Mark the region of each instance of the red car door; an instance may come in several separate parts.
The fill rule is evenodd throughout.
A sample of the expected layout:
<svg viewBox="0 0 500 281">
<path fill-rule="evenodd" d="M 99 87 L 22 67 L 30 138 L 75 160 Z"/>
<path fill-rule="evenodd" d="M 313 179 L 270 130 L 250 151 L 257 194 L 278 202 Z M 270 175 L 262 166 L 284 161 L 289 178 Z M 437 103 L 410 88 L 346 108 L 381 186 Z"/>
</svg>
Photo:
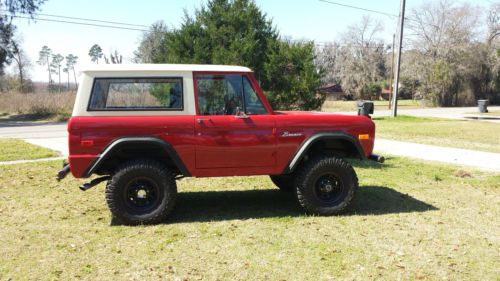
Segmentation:
<svg viewBox="0 0 500 281">
<path fill-rule="evenodd" d="M 263 107 L 248 78 L 244 73 L 235 74 L 215 73 L 198 73 L 194 75 L 195 85 L 195 93 L 197 101 L 197 115 L 195 119 L 196 149 L 196 169 L 229 168 L 267 167 L 276 165 L 276 154 L 275 123 L 273 116 Z M 249 98 L 244 98 L 245 92 L 253 96 Z"/>
</svg>

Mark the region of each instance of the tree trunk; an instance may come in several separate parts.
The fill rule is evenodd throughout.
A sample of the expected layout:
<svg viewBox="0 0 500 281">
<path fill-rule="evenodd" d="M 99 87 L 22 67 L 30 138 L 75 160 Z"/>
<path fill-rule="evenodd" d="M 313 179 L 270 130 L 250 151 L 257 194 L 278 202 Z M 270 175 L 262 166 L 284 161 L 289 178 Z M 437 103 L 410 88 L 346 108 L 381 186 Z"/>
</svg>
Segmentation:
<svg viewBox="0 0 500 281">
<path fill-rule="evenodd" d="M 67 75 L 67 91 L 71 90 L 70 89 L 70 75 L 69 70 L 68 68 Z"/>
<path fill-rule="evenodd" d="M 49 82 L 48 81 L 49 94 L 51 91 L 51 77 L 50 64 L 48 56 L 47 58 L 47 64 L 48 72 Z"/>
<path fill-rule="evenodd" d="M 19 71 L 20 88 L 22 93 L 25 93 L 24 81 L 23 68 L 23 67 L 20 62 L 18 65 Z"/>
<path fill-rule="evenodd" d="M 58 70 L 58 83 L 59 81 L 58 86 L 58 92 L 61 93 L 61 68 L 59 65 Z"/>
<path fill-rule="evenodd" d="M 20 89 L 20 90 L 23 94 L 25 90 L 24 83 L 24 78 L 23 67 L 21 59 L 21 55 L 20 57 L 19 53 L 17 57 L 14 56 L 14 60 L 15 60 L 18 66 L 19 73 Z"/>
<path fill-rule="evenodd" d="M 75 71 L 74 67 L 72 67 L 74 78 L 76 87 L 75 90 L 79 89 L 78 88 L 78 84 Z"/>
</svg>

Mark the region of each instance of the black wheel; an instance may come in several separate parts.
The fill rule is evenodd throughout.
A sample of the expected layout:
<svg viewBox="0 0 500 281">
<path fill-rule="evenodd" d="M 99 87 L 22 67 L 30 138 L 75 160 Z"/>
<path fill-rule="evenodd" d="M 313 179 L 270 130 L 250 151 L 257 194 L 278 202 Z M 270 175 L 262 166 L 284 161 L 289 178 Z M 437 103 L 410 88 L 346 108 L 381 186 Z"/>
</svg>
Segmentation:
<svg viewBox="0 0 500 281">
<path fill-rule="evenodd" d="M 352 199 L 358 186 L 358 181 L 356 173 L 350 164 L 345 160 L 331 156 L 321 156 L 312 159 L 299 169 L 296 179 L 296 192 L 298 200 L 301 205 L 308 213 L 318 215 L 332 215 L 339 214 L 346 210 Z"/>
<path fill-rule="evenodd" d="M 109 208 L 112 214 L 126 224 L 134 225 L 141 224 L 151 224 L 158 223 L 165 219 L 174 207 L 177 191 L 175 179 L 170 171 L 155 161 L 147 160 L 134 160 L 126 163 L 119 167 L 108 183 L 106 189 L 106 199 Z"/>
<path fill-rule="evenodd" d="M 293 192 L 294 178 L 292 175 L 271 175 L 270 178 L 273 183 L 282 191 L 287 192 Z"/>
</svg>

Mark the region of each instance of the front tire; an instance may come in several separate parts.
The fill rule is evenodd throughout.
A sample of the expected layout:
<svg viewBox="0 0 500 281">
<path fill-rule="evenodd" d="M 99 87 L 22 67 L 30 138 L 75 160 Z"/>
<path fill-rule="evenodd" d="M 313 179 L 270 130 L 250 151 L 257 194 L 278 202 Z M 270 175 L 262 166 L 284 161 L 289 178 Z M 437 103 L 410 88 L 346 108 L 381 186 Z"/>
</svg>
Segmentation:
<svg viewBox="0 0 500 281">
<path fill-rule="evenodd" d="M 120 166 L 108 182 L 105 195 L 108 206 L 113 216 L 117 218 L 126 224 L 132 225 L 145 224 L 154 224 L 163 221 L 172 210 L 175 204 L 177 189 L 175 180 L 172 174 L 167 168 L 155 161 L 149 160 L 135 160 L 126 163 Z"/>
<path fill-rule="evenodd" d="M 299 171 L 296 178 L 296 192 L 298 200 L 302 207 L 310 214 L 327 216 L 328 215 L 336 215 L 345 211 L 351 202 L 358 187 L 358 180 L 355 172 L 350 163 L 342 159 L 331 156 L 319 156 L 308 161 Z"/>
</svg>

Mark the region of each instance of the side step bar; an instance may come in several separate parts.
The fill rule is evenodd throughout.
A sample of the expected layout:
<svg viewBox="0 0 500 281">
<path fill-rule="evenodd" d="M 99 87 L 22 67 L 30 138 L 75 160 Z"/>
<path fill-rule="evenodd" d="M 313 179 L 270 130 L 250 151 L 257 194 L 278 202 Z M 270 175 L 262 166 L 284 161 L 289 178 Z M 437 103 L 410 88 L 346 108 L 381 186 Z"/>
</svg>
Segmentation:
<svg viewBox="0 0 500 281">
<path fill-rule="evenodd" d="M 112 177 L 110 176 L 105 176 L 98 178 L 91 180 L 91 181 L 80 186 L 79 185 L 80 190 L 85 191 L 104 181 L 108 180 Z"/>
<path fill-rule="evenodd" d="M 112 177 L 108 176 L 104 176 L 99 178 L 94 179 L 89 182 L 79 186 L 80 190 L 85 191 L 104 181 L 108 180 Z M 60 181 L 65 178 L 70 171 L 70 165 L 66 162 L 63 163 L 63 169 L 59 170 L 56 176 L 56 181 Z"/>
</svg>

